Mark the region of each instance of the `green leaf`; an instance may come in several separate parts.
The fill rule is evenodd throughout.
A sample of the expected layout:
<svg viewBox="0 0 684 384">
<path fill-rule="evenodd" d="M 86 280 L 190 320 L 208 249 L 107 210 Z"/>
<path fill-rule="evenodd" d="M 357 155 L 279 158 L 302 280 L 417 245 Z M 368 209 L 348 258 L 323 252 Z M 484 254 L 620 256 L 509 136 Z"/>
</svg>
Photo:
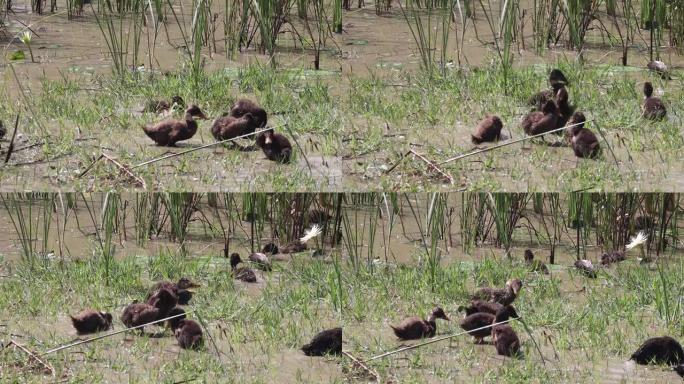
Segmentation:
<svg viewBox="0 0 684 384">
<path fill-rule="evenodd" d="M 24 51 L 20 50 L 18 50 L 9 54 L 9 60 L 14 61 L 19 60 L 23 60 L 25 59 L 25 55 Z"/>
</svg>

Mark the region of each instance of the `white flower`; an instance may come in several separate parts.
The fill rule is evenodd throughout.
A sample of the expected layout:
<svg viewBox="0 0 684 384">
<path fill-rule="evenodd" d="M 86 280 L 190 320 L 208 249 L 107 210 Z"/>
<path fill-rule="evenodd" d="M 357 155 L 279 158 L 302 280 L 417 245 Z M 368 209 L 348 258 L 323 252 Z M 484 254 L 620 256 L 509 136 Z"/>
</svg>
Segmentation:
<svg viewBox="0 0 684 384">
<path fill-rule="evenodd" d="M 25 31 L 20 37 L 20 39 L 25 45 L 29 45 L 31 43 L 32 37 L 31 32 L 29 31 Z"/>
<path fill-rule="evenodd" d="M 305 243 L 309 240 L 317 236 L 322 233 L 322 231 L 321 227 L 317 225 L 313 225 L 312 228 L 307 231 L 305 231 L 305 235 L 299 240 L 303 243 Z"/>
<path fill-rule="evenodd" d="M 648 237 L 643 231 L 639 231 L 636 236 L 630 239 L 630 243 L 626 245 L 626 249 L 630 250 L 638 246 L 641 246 L 646 243 Z"/>
</svg>

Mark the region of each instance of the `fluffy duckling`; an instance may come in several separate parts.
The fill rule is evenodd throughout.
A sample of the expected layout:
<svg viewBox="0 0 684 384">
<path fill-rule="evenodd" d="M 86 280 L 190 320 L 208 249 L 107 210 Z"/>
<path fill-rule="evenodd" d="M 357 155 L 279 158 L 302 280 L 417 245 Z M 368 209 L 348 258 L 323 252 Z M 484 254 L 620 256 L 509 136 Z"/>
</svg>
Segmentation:
<svg viewBox="0 0 684 384">
<path fill-rule="evenodd" d="M 261 133 L 257 138 L 256 143 L 259 148 L 261 148 L 264 154 L 269 160 L 281 163 L 289 163 L 292 153 L 292 147 L 288 139 L 283 135 L 277 133 L 276 134 L 272 128 Z"/>
<path fill-rule="evenodd" d="M 570 143 L 573 149 L 575 156 L 579 158 L 587 158 L 594 159 L 598 157 L 600 153 L 600 146 L 597 138 L 592 131 L 584 127 L 586 119 L 583 113 L 579 112 L 575 112 L 569 121 L 568 135 L 570 136 Z"/>
<path fill-rule="evenodd" d="M 643 104 L 643 117 L 650 120 L 661 120 L 665 117 L 667 113 L 666 108 L 664 104 L 660 98 L 653 96 L 653 85 L 649 82 L 645 82 L 644 85 L 643 90 L 645 97 Z"/>
<path fill-rule="evenodd" d="M 477 145 L 486 142 L 494 142 L 499 140 L 503 124 L 501 120 L 498 116 L 491 115 L 487 115 L 482 121 L 480 121 L 476 128 L 475 133 L 471 135 L 471 139 L 472 143 Z"/>
<path fill-rule="evenodd" d="M 190 105 L 186 111 L 184 120 L 168 119 L 154 125 L 146 125 L 143 129 L 146 135 L 152 139 L 158 146 L 175 146 L 177 142 L 190 139 L 194 136 L 197 131 L 198 126 L 197 122 L 194 118 L 206 119 L 206 117 L 199 107 L 195 105 Z"/>
<path fill-rule="evenodd" d="M 397 337 L 402 340 L 408 340 L 434 337 L 436 333 L 436 319 L 440 318 L 445 320 L 450 321 L 449 317 L 445 313 L 442 308 L 436 306 L 426 320 L 422 319 L 419 317 L 415 316 L 407 318 L 397 325 L 390 325 Z"/>
<path fill-rule="evenodd" d="M 531 105 L 535 106 L 537 110 L 541 110 L 547 101 L 553 100 L 558 91 L 562 88 L 569 84 L 567 79 L 561 71 L 557 69 L 553 69 L 549 75 L 549 83 L 552 89 L 541 91 L 531 97 L 528 102 Z"/>
<path fill-rule="evenodd" d="M 217 118 L 212 125 L 211 131 L 214 138 L 218 141 L 227 140 L 254 132 L 256 127 L 257 121 L 255 117 L 250 113 L 246 113 L 240 117 L 235 117 L 228 115 Z"/>
<path fill-rule="evenodd" d="M 684 363 L 684 351 L 679 343 L 674 338 L 667 336 L 649 338 L 632 354 L 630 359 L 639 364 L 652 364 L 650 363 L 661 364 L 676 365 Z"/>
<path fill-rule="evenodd" d="M 559 89 L 555 96 L 554 100 L 557 106 L 558 110 L 559 117 L 557 128 L 565 126 L 567 122 L 571 117 L 575 110 L 574 106 L 571 106 L 569 102 L 569 96 L 566 88 L 562 87 L 564 88 Z"/>
<path fill-rule="evenodd" d="M 582 259 L 583 260 L 578 260 L 574 262 L 574 267 L 580 272 L 589 278 L 596 278 L 597 276 L 597 271 L 593 264 L 590 260 Z"/>
<path fill-rule="evenodd" d="M 663 80 L 672 80 L 671 76 L 670 76 L 668 67 L 665 63 L 661 61 L 655 60 L 656 61 L 652 61 L 647 64 L 647 68 L 651 71 L 656 73 L 660 75 Z"/>
<path fill-rule="evenodd" d="M 495 314 L 504 307 L 503 305 L 495 302 L 491 302 L 482 300 L 472 300 L 469 307 L 461 306 L 458 308 L 459 312 L 465 311 L 465 315 L 466 317 L 473 314 L 481 312 L 486 313 Z"/>
<path fill-rule="evenodd" d="M 73 325 L 79 335 L 89 334 L 107 330 L 111 328 L 112 322 L 112 314 L 100 311 L 96 311 L 91 309 L 86 309 L 74 316 L 70 316 Z"/>
<path fill-rule="evenodd" d="M 239 118 L 243 116 L 248 113 L 254 117 L 254 121 L 256 125 L 255 128 L 262 128 L 266 126 L 267 120 L 267 114 L 265 110 L 256 103 L 248 99 L 238 99 L 231 108 L 230 112 L 230 116 L 234 117 Z"/>
<path fill-rule="evenodd" d="M 163 318 L 177 305 L 177 298 L 169 289 L 159 289 L 150 299 L 147 303 L 142 303 L 134 302 L 125 308 L 121 316 L 121 322 L 129 328 L 136 327 Z M 141 332 L 144 330 L 141 327 Z"/>
<path fill-rule="evenodd" d="M 280 253 L 284 254 L 295 253 L 306 251 L 307 247 L 306 243 L 310 240 L 314 238 L 322 233 L 321 227 L 317 225 L 313 225 L 312 228 L 305 232 L 305 235 L 301 238 L 289 243 L 284 246 L 280 247 Z"/>
<path fill-rule="evenodd" d="M 529 267 L 531 271 L 536 272 L 540 272 L 544 274 L 548 274 L 549 272 L 548 268 L 545 263 L 539 260 L 535 260 L 533 252 L 529 249 L 524 250 L 524 258 L 525 264 Z"/>
<path fill-rule="evenodd" d="M 510 305 L 516 298 L 522 286 L 522 281 L 519 279 L 511 279 L 506 282 L 506 286 L 502 289 L 487 287 L 479 288 L 472 297 L 473 301 L 479 299 L 499 303 L 505 306 Z"/>
<path fill-rule="evenodd" d="M 560 120 L 560 116 L 558 113 L 558 108 L 553 100 L 549 100 L 544 104 L 541 112 L 538 111 L 530 113 L 524 117 L 521 124 L 525 133 L 531 136 L 547 132 L 558 128 Z"/>
<path fill-rule="evenodd" d="M 179 305 L 187 305 L 192 297 L 193 292 L 189 289 L 200 287 L 201 285 L 192 281 L 186 277 L 181 277 L 178 282 L 164 281 L 157 282 L 151 289 L 146 300 L 148 302 L 155 292 L 161 289 L 166 289 L 170 290 L 177 296 Z"/>
<path fill-rule="evenodd" d="M 492 334 L 492 327 L 482 328 L 492 324 L 509 320 L 509 318 L 517 318 L 519 317 L 514 308 L 510 304 L 503 307 L 494 315 L 490 313 L 480 312 L 470 315 L 461 320 L 460 324 L 461 328 L 468 332 L 472 336 L 474 337 L 476 344 L 481 344 L 484 338 Z"/>
<path fill-rule="evenodd" d="M 234 278 L 246 282 L 253 283 L 257 281 L 256 274 L 252 269 L 245 266 L 238 266 L 242 261 L 238 253 L 232 253 L 230 257 L 230 262 L 232 273 Z"/>
<path fill-rule="evenodd" d="M 167 324 L 169 328 L 170 328 L 175 332 L 176 329 L 180 327 L 181 323 L 186 317 L 186 312 L 180 307 L 176 306 L 167 313 L 165 317 L 169 317 L 178 315 L 182 315 L 177 317 L 167 320 Z"/>
<path fill-rule="evenodd" d="M 180 96 L 176 95 L 172 97 L 170 102 L 166 100 L 152 100 L 148 101 L 143 110 L 143 112 L 153 112 L 157 114 L 164 112 L 176 107 L 181 108 L 185 108 L 186 106 L 185 102 Z"/>
<path fill-rule="evenodd" d="M 499 355 L 511 357 L 518 355 L 520 351 L 520 341 L 516 333 L 510 325 L 506 324 L 501 324 L 492 328 L 492 340 Z"/>
<path fill-rule="evenodd" d="M 601 264 L 604 266 L 608 266 L 625 260 L 625 253 L 620 251 L 610 251 L 612 252 L 605 253 L 601 255 Z"/>
<path fill-rule="evenodd" d="M 272 243 L 268 243 L 262 247 L 261 252 L 261 253 L 265 254 L 269 254 L 274 255 L 279 253 L 279 249 L 278 249 L 277 245 L 271 242 Z"/>
<path fill-rule="evenodd" d="M 253 263 L 260 269 L 264 271 L 271 271 L 272 267 L 270 259 L 263 253 L 253 253 L 249 255 L 249 260 Z"/>
<path fill-rule="evenodd" d="M 342 351 L 342 327 L 324 330 L 315 335 L 311 341 L 311 342 L 305 345 L 301 348 L 305 355 L 310 356 L 322 356 L 328 354 L 341 355 Z"/>
<path fill-rule="evenodd" d="M 180 321 L 174 332 L 175 337 L 181 349 L 191 349 L 195 350 L 200 349 L 203 345 L 203 333 L 199 324 L 193 320 L 185 319 Z"/>
</svg>

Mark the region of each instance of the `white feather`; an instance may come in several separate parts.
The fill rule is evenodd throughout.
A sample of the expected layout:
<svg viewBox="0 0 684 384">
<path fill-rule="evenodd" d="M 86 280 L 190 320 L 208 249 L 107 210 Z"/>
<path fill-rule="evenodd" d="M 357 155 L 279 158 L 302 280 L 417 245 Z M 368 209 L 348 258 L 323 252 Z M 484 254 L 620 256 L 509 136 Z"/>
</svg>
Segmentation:
<svg viewBox="0 0 684 384">
<path fill-rule="evenodd" d="M 321 227 L 317 225 L 313 225 L 308 231 L 305 231 L 305 235 L 299 240 L 303 243 L 305 243 L 309 240 L 321 234 L 323 232 L 322 231 Z"/>
<path fill-rule="evenodd" d="M 640 231 L 641 232 L 638 232 L 636 236 L 635 236 L 630 239 L 630 243 L 626 245 L 626 249 L 630 250 L 638 246 L 645 244 L 648 238 L 648 237 L 644 232 Z"/>
</svg>

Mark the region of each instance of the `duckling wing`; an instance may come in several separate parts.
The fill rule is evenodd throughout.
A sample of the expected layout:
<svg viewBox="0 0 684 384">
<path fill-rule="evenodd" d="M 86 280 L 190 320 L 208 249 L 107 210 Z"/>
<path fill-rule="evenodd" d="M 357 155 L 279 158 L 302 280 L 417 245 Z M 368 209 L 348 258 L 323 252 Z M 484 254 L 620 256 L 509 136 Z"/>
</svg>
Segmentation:
<svg viewBox="0 0 684 384">
<path fill-rule="evenodd" d="M 410 317 L 405 319 L 397 325 L 389 325 L 393 329 L 396 336 L 401 339 L 417 339 L 422 337 L 428 334 L 430 330 L 430 326 L 422 319 L 418 317 Z"/>
<path fill-rule="evenodd" d="M 494 322 L 495 316 L 489 313 L 480 312 L 473 314 L 461 320 L 460 324 L 461 328 L 469 332 L 471 335 L 483 337 L 488 335 L 492 332 L 490 328 L 478 329 L 490 325 Z"/>
</svg>

